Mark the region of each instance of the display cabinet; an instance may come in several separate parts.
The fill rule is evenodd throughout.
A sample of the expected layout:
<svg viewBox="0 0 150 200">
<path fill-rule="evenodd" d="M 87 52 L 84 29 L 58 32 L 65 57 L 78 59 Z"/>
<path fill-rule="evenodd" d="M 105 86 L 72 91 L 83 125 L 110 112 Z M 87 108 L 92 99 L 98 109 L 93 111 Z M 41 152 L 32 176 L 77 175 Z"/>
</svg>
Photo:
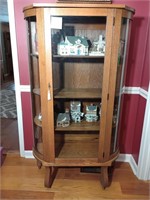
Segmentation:
<svg viewBox="0 0 150 200">
<path fill-rule="evenodd" d="M 24 8 L 24 15 L 27 23 L 31 82 L 32 105 L 34 136 L 34 142 L 33 153 L 37 161 L 38 168 L 45 167 L 45 186 L 50 188 L 56 174 L 58 167 L 91 167 L 100 168 L 100 180 L 104 188 L 109 185 L 108 173 L 108 169 L 119 155 L 118 140 L 117 135 L 120 109 L 121 95 L 121 91 L 124 81 L 124 73 L 126 64 L 128 44 L 130 32 L 131 21 L 135 10 L 124 5 L 107 4 L 71 3 L 56 3 L 54 4 L 34 4 Z"/>
</svg>

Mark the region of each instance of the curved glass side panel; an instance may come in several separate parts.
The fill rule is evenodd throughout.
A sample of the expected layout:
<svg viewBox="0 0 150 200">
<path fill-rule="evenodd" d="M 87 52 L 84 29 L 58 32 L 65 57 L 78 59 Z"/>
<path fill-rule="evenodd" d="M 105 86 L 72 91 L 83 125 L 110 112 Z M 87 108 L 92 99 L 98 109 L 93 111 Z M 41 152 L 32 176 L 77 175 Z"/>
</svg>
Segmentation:
<svg viewBox="0 0 150 200">
<path fill-rule="evenodd" d="M 121 99 L 124 82 L 124 76 L 126 65 L 127 58 L 128 46 L 130 30 L 130 20 L 125 18 L 122 18 L 121 35 L 120 40 L 120 44 L 118 57 L 117 74 L 116 82 L 115 97 L 113 115 L 112 126 L 112 130 L 111 153 L 115 152 L 115 151 L 118 146 L 117 139 L 118 141 L 118 135 L 117 137 L 118 131 L 118 124 L 121 110 L 120 109 Z"/>
<path fill-rule="evenodd" d="M 28 17 L 27 19 L 26 17 L 28 28 L 28 36 L 29 52 L 30 70 L 30 80 L 31 88 L 32 106 L 33 121 L 34 135 L 34 147 L 37 152 L 41 154 L 42 154 L 43 150 L 42 133 L 42 118 L 41 109 L 40 90 L 39 69 L 38 47 L 37 38 L 36 19 L 36 17 Z"/>
</svg>

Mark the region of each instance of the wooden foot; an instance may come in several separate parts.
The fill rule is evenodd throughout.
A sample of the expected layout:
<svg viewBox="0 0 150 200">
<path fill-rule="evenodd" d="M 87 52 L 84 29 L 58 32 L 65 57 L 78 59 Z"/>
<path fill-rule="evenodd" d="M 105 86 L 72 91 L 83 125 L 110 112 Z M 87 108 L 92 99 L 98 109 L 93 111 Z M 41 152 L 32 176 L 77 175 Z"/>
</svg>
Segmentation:
<svg viewBox="0 0 150 200">
<path fill-rule="evenodd" d="M 44 183 L 45 187 L 49 187 L 47 188 L 51 187 L 57 172 L 57 168 L 51 167 L 45 167 L 45 178 Z"/>
<path fill-rule="evenodd" d="M 42 162 L 38 160 L 37 161 L 37 165 L 40 170 L 42 166 Z"/>
<path fill-rule="evenodd" d="M 100 181 L 102 185 L 102 186 L 104 189 L 109 186 L 108 172 L 108 168 L 106 165 L 105 167 L 101 167 Z"/>
</svg>

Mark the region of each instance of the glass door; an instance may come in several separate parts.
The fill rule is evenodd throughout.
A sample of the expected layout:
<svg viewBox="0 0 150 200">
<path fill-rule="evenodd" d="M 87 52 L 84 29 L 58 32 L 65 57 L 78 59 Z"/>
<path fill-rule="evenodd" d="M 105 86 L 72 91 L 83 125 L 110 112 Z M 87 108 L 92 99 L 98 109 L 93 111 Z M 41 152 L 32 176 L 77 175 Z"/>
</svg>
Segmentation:
<svg viewBox="0 0 150 200">
<path fill-rule="evenodd" d="M 101 109 L 104 65 L 106 37 L 106 17 L 94 17 L 92 16 L 88 17 L 82 16 L 78 17 L 70 16 L 51 16 L 51 20 L 52 56 L 53 86 L 54 100 L 54 104 L 55 150 L 55 154 L 56 158 L 61 158 L 65 159 L 70 158 L 97 158 L 98 156 L 100 131 Z"/>
</svg>

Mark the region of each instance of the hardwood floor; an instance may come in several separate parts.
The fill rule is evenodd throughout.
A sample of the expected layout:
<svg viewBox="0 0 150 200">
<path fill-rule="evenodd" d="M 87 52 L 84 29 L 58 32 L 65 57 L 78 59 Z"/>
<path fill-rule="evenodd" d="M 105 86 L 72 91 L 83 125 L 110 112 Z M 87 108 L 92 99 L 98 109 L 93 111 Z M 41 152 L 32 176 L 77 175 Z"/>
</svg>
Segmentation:
<svg viewBox="0 0 150 200">
<path fill-rule="evenodd" d="M 18 130 L 17 119 L 4 118 L 0 118 L 0 129 L 1 127 L 0 134 L 0 144 L 4 149 L 5 152 L 10 152 L 19 151 L 19 141 Z M 11 76 L 5 77 L 5 79 L 1 84 L 1 89 L 11 90 L 15 90 L 15 88 L 14 79 L 12 75 Z"/>
<path fill-rule="evenodd" d="M 8 90 L 6 89 L 11 90 L 15 90 L 15 87 L 14 80 L 13 76 L 9 76 L 5 78 L 5 79 L 1 84 L 1 89 L 5 89 Z"/>
<path fill-rule="evenodd" d="M 10 152 L 19 151 L 19 146 L 18 129 L 17 120 L 15 119 L 10 119 L 2 118 L 0 119 L 1 121 L 1 131 L 0 135 L 1 139 L 0 144 L 5 150 L 6 152 Z"/>
<path fill-rule="evenodd" d="M 60 168 L 54 181 L 52 188 L 44 188 L 44 173 L 45 171 L 43 167 L 39 170 L 36 165 L 36 161 L 33 159 L 29 159 L 21 158 L 16 154 L 7 154 L 6 159 L 1 169 L 1 199 L 34 199 L 65 200 L 87 200 L 118 199 L 116 200 L 125 199 L 130 199 L 135 200 L 142 199 L 149 199 L 149 187 L 150 182 L 142 181 L 138 180 L 134 175 L 130 167 L 127 163 L 116 162 L 115 167 L 113 174 L 111 186 L 107 189 L 103 190 L 100 184 L 99 177 L 98 173 L 93 174 L 89 173 L 81 173 L 79 168 Z"/>
</svg>

